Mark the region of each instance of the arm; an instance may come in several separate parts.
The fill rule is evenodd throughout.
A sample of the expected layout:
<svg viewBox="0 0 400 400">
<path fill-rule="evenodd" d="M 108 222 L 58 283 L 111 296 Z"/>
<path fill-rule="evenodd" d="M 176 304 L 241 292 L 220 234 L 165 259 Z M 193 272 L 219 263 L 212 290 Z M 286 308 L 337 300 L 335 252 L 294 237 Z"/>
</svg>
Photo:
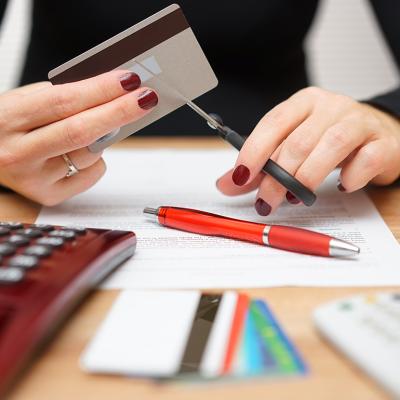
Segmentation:
<svg viewBox="0 0 400 400">
<path fill-rule="evenodd" d="M 2 0 L 0 3 L 0 23 L 2 20 L 3 16 L 4 16 L 7 4 L 7 0 Z"/>
<path fill-rule="evenodd" d="M 391 50 L 399 72 L 400 72 L 400 27 L 399 23 L 400 17 L 400 2 L 397 0 L 369 0 L 372 6 L 384 36 Z M 400 86 L 392 91 L 378 95 L 366 101 L 368 103 L 376 107 L 388 112 L 397 117 L 400 117 Z"/>
</svg>

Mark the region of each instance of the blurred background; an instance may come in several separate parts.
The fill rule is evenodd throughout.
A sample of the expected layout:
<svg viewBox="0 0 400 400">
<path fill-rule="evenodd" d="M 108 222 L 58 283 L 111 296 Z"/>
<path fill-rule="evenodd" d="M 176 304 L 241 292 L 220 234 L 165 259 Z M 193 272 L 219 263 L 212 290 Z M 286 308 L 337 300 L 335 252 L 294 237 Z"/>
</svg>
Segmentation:
<svg viewBox="0 0 400 400">
<path fill-rule="evenodd" d="M 314 85 L 349 95 L 355 98 L 365 98 L 392 88 L 399 84 L 398 74 L 389 50 L 383 38 L 367 0 L 322 0 L 317 17 L 308 38 L 306 45 L 309 58 L 309 66 L 310 75 Z M 0 28 L 0 93 L 16 85 L 19 76 L 30 26 L 30 0 L 10 0 L 5 16 Z"/>
</svg>

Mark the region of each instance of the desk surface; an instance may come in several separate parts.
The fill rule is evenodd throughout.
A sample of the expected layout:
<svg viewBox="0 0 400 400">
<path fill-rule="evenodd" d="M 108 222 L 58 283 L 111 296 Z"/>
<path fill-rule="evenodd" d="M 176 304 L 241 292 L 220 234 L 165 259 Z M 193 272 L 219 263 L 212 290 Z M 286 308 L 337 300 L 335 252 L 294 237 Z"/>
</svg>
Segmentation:
<svg viewBox="0 0 400 400">
<path fill-rule="evenodd" d="M 311 371 L 308 377 L 283 381 L 265 382 L 258 380 L 193 386 L 176 383 L 170 384 L 155 384 L 149 381 L 107 376 L 93 376 L 83 373 L 78 366 L 78 360 L 81 352 L 95 332 L 117 295 L 119 291 L 98 291 L 85 302 L 79 310 L 65 325 L 54 340 L 34 363 L 10 395 L 9 400 L 45 400 L 49 399 L 66 400 L 94 399 L 98 400 L 109 399 L 171 399 L 251 399 L 355 399 L 382 399 L 386 397 L 382 390 L 348 361 L 329 346 L 316 334 L 311 321 L 312 312 L 319 304 L 360 292 L 372 293 L 380 289 L 350 288 L 266 288 L 268 289 L 244 290 L 249 294 L 267 299 L 290 336 L 294 340 L 309 366 Z M 386 188 L 370 188 L 368 193 L 398 240 L 400 239 L 400 213 L 397 208 L 400 203 L 400 189 L 392 187 Z M 39 206 L 15 194 L 1 193 L 0 198 L 0 219 L 33 222 L 40 210 Z M 124 141 L 116 147 L 133 148 L 158 147 L 195 148 L 217 148 L 225 145 L 217 139 L 153 139 L 135 138 Z"/>
</svg>

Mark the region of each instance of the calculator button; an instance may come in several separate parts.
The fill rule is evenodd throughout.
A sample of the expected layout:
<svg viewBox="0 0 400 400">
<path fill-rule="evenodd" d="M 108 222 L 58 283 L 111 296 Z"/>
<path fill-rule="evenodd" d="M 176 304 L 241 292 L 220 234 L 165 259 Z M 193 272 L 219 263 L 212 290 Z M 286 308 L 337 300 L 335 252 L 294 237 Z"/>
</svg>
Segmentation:
<svg viewBox="0 0 400 400">
<path fill-rule="evenodd" d="M 9 267 L 5 268 L 0 268 L 0 284 L 9 284 L 16 283 L 22 280 L 24 276 L 25 272 L 22 270 L 18 268 L 12 268 L 14 267 L 8 268 Z"/>
<path fill-rule="evenodd" d="M 69 226 L 67 227 L 63 227 L 62 230 L 70 230 L 74 232 L 78 235 L 82 235 L 86 234 L 87 230 L 86 228 L 78 226 Z"/>
<path fill-rule="evenodd" d="M 2 227 L 6 227 L 12 229 L 18 229 L 23 228 L 23 224 L 19 222 L 9 221 L 3 222 L 5 221 L 1 222 L 0 221 L 0 226 Z"/>
<path fill-rule="evenodd" d="M 27 228 L 25 229 L 21 229 L 16 231 L 16 233 L 30 238 L 36 238 L 41 236 L 44 234 L 38 229 L 31 228 Z"/>
<path fill-rule="evenodd" d="M 52 252 L 52 248 L 46 246 L 38 245 L 32 245 L 34 246 L 27 247 L 24 252 L 25 255 L 27 255 L 39 257 L 45 257 L 49 256 Z"/>
<path fill-rule="evenodd" d="M 54 229 L 54 226 L 47 224 L 34 224 L 33 223 L 32 228 L 38 229 L 42 231 L 50 231 Z"/>
<path fill-rule="evenodd" d="M 7 256 L 15 253 L 16 249 L 17 248 L 13 245 L 8 243 L 0 243 L 0 255 L 5 256 Z"/>
<path fill-rule="evenodd" d="M 0 226 L 0 236 L 4 236 L 9 234 L 10 232 L 10 228 L 4 226 Z"/>
<path fill-rule="evenodd" d="M 30 255 L 17 255 L 8 260 L 8 264 L 13 267 L 28 269 L 36 267 L 38 265 L 39 261 L 37 257 Z"/>
<path fill-rule="evenodd" d="M 9 243 L 17 247 L 26 245 L 30 243 L 30 241 L 27 237 L 20 235 L 11 235 L 8 239 L 8 243 Z"/>
<path fill-rule="evenodd" d="M 76 233 L 74 231 L 70 230 L 54 230 L 49 233 L 49 236 L 54 237 L 60 237 L 65 239 L 70 240 L 74 239 L 76 237 Z"/>
<path fill-rule="evenodd" d="M 64 239 L 60 237 L 42 237 L 37 240 L 36 243 L 40 245 L 55 247 L 61 247 L 64 243 Z"/>
</svg>

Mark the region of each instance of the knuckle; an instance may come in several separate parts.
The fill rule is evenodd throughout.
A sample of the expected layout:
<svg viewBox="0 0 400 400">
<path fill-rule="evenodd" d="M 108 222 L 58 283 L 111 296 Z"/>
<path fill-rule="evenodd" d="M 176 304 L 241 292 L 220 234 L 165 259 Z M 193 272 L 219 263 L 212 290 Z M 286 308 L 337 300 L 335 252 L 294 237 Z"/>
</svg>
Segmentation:
<svg viewBox="0 0 400 400">
<path fill-rule="evenodd" d="M 287 117 L 287 115 L 285 111 L 285 105 L 287 101 L 282 102 L 282 103 L 275 107 L 267 113 L 264 117 L 264 121 L 270 125 L 277 128 L 281 127 Z"/>
<path fill-rule="evenodd" d="M 383 122 L 381 118 L 379 118 L 377 114 L 373 113 L 363 113 L 362 118 L 365 120 L 366 124 L 371 132 L 371 133 L 376 134 L 377 134 L 385 130 L 385 127 Z"/>
<path fill-rule="evenodd" d="M 88 130 L 85 123 L 81 117 L 76 116 L 76 117 L 72 119 L 65 124 L 65 137 L 68 147 L 77 148 L 86 146 L 90 144 L 90 140 L 88 138 Z"/>
<path fill-rule="evenodd" d="M 70 91 L 64 90 L 54 90 L 50 103 L 50 107 L 52 111 L 57 118 L 62 119 L 72 114 L 73 114 L 74 104 L 79 101 L 77 97 Z"/>
<path fill-rule="evenodd" d="M 135 114 L 135 109 L 132 105 L 131 101 L 124 99 L 123 101 L 119 101 L 116 103 L 113 115 L 113 118 L 118 126 L 120 126 L 129 122 L 134 118 Z"/>
<path fill-rule="evenodd" d="M 308 97 L 312 97 L 318 99 L 326 96 L 328 92 L 323 89 L 319 87 L 313 86 L 312 86 L 302 89 L 303 93 Z"/>
<path fill-rule="evenodd" d="M 10 123 L 9 118 L 10 113 L 8 109 L 3 105 L 1 106 L 0 107 L 0 130 L 2 134 L 9 129 L 8 127 Z"/>
<path fill-rule="evenodd" d="M 114 97 L 112 88 L 110 86 L 109 82 L 105 79 L 101 79 L 95 83 L 95 90 L 98 97 L 104 101 L 108 101 Z"/>
<path fill-rule="evenodd" d="M 286 142 L 286 146 L 285 144 L 286 149 L 293 157 L 298 158 L 304 158 L 308 156 L 312 149 L 312 145 L 304 136 L 298 135 L 293 135 L 288 137 L 285 142 Z"/>
<path fill-rule="evenodd" d="M 18 165 L 22 160 L 22 158 L 21 153 L 7 150 L 5 149 L 1 149 L 0 147 L 0 168 L 6 168 L 14 165 Z"/>
<path fill-rule="evenodd" d="M 326 135 L 330 145 L 335 148 L 343 148 L 347 146 L 349 142 L 350 138 L 350 134 L 348 131 L 347 127 L 342 124 L 338 124 L 331 128 L 326 132 Z"/>
<path fill-rule="evenodd" d="M 359 104 L 354 100 L 354 99 L 346 95 L 339 93 L 333 93 L 333 99 L 337 102 L 341 104 L 345 107 L 352 107 Z"/>
<path fill-rule="evenodd" d="M 382 153 L 378 150 L 374 148 L 369 147 L 365 147 L 363 150 L 363 160 L 366 166 L 367 167 L 372 170 L 381 170 L 384 162 L 384 157 Z"/>
</svg>

